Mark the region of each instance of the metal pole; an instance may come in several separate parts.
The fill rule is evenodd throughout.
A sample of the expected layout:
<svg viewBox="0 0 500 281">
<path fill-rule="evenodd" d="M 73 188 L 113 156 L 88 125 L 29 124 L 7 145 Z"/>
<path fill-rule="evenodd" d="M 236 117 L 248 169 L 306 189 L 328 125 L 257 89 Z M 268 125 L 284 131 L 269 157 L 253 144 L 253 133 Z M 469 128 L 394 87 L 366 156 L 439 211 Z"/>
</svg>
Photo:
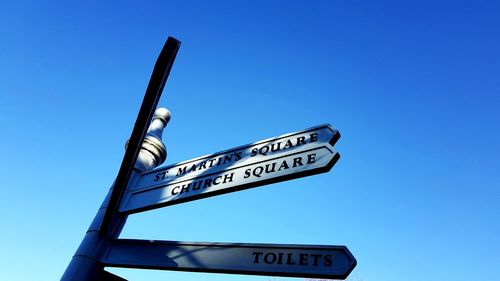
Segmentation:
<svg viewBox="0 0 500 281">
<path fill-rule="evenodd" d="M 99 262 L 100 257 L 109 249 L 111 242 L 119 236 L 128 216 L 117 212 L 127 185 L 134 185 L 141 173 L 152 169 L 165 161 L 166 157 L 166 150 L 161 140 L 161 132 L 171 117 L 167 109 L 158 109 L 153 118 L 153 112 L 157 105 L 181 42 L 169 36 L 157 60 L 147 88 L 146 93 L 133 130 L 119 171 L 116 180 L 98 211 L 85 236 L 62 277 L 60 281 L 84 281 L 125 280 L 106 271 Z M 146 133 L 146 128 L 151 121 L 151 126 Z"/>
<path fill-rule="evenodd" d="M 110 232 L 99 231 L 104 214 L 109 205 L 109 198 L 114 189 L 113 185 L 104 201 L 99 209 L 84 238 L 61 279 L 63 281 L 75 281 L 108 280 L 125 280 L 103 270 L 103 266 L 99 263 L 99 259 L 106 253 L 114 239 L 117 239 L 122 230 L 128 215 L 123 215 L 117 212 L 111 217 L 110 224 Z M 135 185 L 141 174 L 154 168 L 162 164 L 166 159 L 166 149 L 161 139 L 162 133 L 170 118 L 170 114 L 168 110 L 164 108 L 159 108 L 156 112 L 150 127 L 142 145 L 135 165 L 130 176 L 129 185 Z"/>
</svg>

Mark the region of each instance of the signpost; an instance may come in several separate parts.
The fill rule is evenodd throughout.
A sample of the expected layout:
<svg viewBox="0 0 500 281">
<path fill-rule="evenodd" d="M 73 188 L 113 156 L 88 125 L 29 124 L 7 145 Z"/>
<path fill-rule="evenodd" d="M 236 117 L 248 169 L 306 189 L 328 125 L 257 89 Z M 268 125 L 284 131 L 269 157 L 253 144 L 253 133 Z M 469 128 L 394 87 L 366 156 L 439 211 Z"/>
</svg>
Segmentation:
<svg viewBox="0 0 500 281">
<path fill-rule="evenodd" d="M 345 279 L 356 265 L 356 260 L 345 246 L 294 245 L 272 244 L 222 243 L 182 242 L 117 239 L 113 244 L 110 250 L 101 260 L 104 265 L 112 267 L 120 267 L 204 272 L 280 276 L 337 279 Z"/>
<path fill-rule="evenodd" d="M 92 281 L 97 280 L 118 281 L 123 279 L 104 270 L 104 266 L 97 261 L 113 240 L 119 236 L 127 219 L 126 215 L 120 214 L 117 210 L 120 204 L 127 185 L 136 178 L 143 168 L 155 168 L 142 161 L 137 161 L 139 154 L 147 155 L 143 159 L 151 157 L 161 160 L 161 153 L 153 153 L 142 148 L 148 127 L 153 115 L 180 46 L 180 42 L 172 37 L 168 37 L 155 64 L 142 104 L 115 182 L 109 192 L 86 233 L 82 241 L 61 278 L 61 281 Z M 160 119 L 164 119 L 168 116 L 161 116 Z M 154 161 L 158 165 L 163 163 Z M 139 165 L 142 169 L 135 169 Z M 166 119 L 163 128 L 167 121 Z"/>
<path fill-rule="evenodd" d="M 236 191 L 330 171 L 340 156 L 332 146 L 340 136 L 339 132 L 330 125 L 326 124 L 301 131 L 276 137 L 186 161 L 142 174 L 137 183 L 128 190 L 120 208 L 120 212 L 133 213 Z"/>
<path fill-rule="evenodd" d="M 171 117 L 167 109 L 155 110 L 180 45 L 179 40 L 169 37 L 156 63 L 117 177 L 113 185 L 61 279 L 63 281 L 121 281 L 125 279 L 105 271 L 104 267 L 121 267 L 159 269 L 185 271 L 227 273 L 297 277 L 345 279 L 356 265 L 356 260 L 345 246 L 290 245 L 270 244 L 184 242 L 118 239 L 129 214 L 241 190 L 321 173 L 328 172 L 340 157 L 333 146 L 340 137 L 339 132 L 329 124 L 319 126 L 219 152 L 161 168 L 152 171 L 166 159 L 166 149 L 161 139 L 162 132 Z"/>
</svg>

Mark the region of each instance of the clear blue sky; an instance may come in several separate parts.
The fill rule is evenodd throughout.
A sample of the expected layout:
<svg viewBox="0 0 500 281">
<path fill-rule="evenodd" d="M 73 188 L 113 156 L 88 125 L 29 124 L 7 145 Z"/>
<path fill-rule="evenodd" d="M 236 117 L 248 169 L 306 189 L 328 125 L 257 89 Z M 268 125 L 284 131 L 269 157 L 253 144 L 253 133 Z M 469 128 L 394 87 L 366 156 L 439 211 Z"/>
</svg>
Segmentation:
<svg viewBox="0 0 500 281">
<path fill-rule="evenodd" d="M 101 1 L 0 1 L 0 173 L 2 180 L 0 193 L 0 280 L 59 280 L 114 178 L 123 156 L 125 140 L 129 137 L 155 61 L 165 40 L 170 34 L 183 42 L 160 103 L 172 111 L 172 119 L 165 132 L 169 164 L 324 123 L 335 125 L 343 135 L 336 146 L 342 158 L 329 173 L 192 202 L 131 216 L 121 237 L 128 238 L 218 242 L 249 242 L 346 245 L 359 261 L 351 276 L 352 281 L 500 280 L 500 82 L 500 5 L 494 1 L 283 1 L 184 1 L 180 4 L 166 1 L 118 1 L 106 4 Z M 268 277 L 115 269 L 112 271 L 130 280 L 268 280 Z"/>
</svg>

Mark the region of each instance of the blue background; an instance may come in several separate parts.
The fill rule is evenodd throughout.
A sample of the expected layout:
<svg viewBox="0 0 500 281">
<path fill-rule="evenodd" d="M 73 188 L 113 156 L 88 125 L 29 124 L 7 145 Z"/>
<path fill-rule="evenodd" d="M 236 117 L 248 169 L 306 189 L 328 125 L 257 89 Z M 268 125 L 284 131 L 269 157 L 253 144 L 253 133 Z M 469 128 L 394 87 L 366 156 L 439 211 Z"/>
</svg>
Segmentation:
<svg viewBox="0 0 500 281">
<path fill-rule="evenodd" d="M 0 250 L 0 280 L 59 280 L 117 173 L 124 151 L 124 143 L 129 137 L 155 61 L 167 36 L 172 35 L 183 42 L 159 105 L 169 107 L 173 117 L 164 134 L 169 164 L 325 123 L 335 125 L 343 135 L 336 146 L 342 158 L 329 173 L 252 189 L 138 214 L 130 217 L 121 237 L 128 238 L 218 242 L 247 242 L 346 245 L 359 261 L 350 281 L 500 280 L 500 174 L 499 170 L 500 76 L 500 6 L 494 1 L 280 1 L 185 1 L 181 3 L 162 1 L 79 1 L 0 1 L 0 176 Z M 267 280 L 271 277 L 139 270 L 111 269 L 128 280 Z"/>
</svg>

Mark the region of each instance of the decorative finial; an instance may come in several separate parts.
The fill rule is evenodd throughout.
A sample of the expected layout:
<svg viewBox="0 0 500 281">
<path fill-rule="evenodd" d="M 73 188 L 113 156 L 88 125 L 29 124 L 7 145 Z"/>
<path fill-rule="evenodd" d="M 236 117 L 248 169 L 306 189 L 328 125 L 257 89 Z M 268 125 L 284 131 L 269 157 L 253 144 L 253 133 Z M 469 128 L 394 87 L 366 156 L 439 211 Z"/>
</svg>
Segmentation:
<svg viewBox="0 0 500 281">
<path fill-rule="evenodd" d="M 151 170 L 156 167 L 162 164 L 166 160 L 167 152 L 166 148 L 162 140 L 162 135 L 163 131 L 170 119 L 171 115 L 169 111 L 165 108 L 158 108 L 155 112 L 151 124 L 145 137 L 135 165 L 135 168 L 143 172 Z"/>
</svg>

